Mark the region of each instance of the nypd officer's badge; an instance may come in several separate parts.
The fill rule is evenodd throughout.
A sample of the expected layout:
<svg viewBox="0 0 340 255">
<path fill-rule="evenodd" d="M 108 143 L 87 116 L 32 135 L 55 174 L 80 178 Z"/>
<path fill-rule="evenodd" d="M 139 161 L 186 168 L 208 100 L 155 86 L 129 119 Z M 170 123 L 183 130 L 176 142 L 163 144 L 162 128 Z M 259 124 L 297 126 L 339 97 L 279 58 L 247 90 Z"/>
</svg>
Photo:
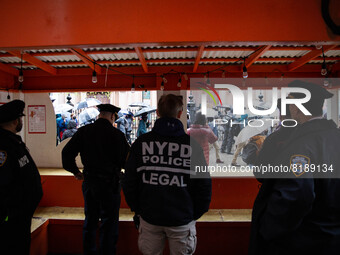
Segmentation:
<svg viewBox="0 0 340 255">
<path fill-rule="evenodd" d="M 5 151 L 0 151 L 0 167 L 3 166 L 7 159 L 7 152 Z"/>
<path fill-rule="evenodd" d="M 290 168 L 296 177 L 300 176 L 306 172 L 306 168 L 308 168 L 310 163 L 310 158 L 306 156 L 302 155 L 292 155 L 290 159 Z"/>
</svg>

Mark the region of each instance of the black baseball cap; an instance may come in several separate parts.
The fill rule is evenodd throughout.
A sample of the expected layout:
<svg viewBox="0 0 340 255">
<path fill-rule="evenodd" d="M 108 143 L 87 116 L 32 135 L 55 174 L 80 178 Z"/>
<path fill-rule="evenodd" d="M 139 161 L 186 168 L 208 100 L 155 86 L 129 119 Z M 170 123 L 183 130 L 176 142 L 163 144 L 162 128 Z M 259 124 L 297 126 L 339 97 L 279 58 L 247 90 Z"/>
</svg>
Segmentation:
<svg viewBox="0 0 340 255">
<path fill-rule="evenodd" d="M 307 89 L 311 94 L 311 99 L 307 102 L 302 105 L 311 113 L 311 114 L 315 116 L 322 115 L 322 108 L 325 100 L 330 98 L 334 95 L 328 91 L 323 87 L 313 83 L 297 80 L 294 81 L 288 84 L 288 87 L 295 87 Z M 289 96 L 293 98 L 302 98 L 306 96 L 302 93 L 290 93 Z"/>
</svg>

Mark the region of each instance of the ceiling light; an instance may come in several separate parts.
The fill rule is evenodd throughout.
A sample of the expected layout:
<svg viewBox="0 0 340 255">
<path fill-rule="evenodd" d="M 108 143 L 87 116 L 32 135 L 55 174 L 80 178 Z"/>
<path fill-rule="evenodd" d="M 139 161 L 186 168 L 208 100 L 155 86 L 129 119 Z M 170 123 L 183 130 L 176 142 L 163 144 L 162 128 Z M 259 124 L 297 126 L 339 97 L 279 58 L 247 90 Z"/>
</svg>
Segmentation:
<svg viewBox="0 0 340 255">
<path fill-rule="evenodd" d="M 22 66 L 23 58 L 22 59 L 23 54 L 21 52 L 21 65 L 18 78 L 18 81 L 21 83 L 24 81 L 23 72 Z"/>
<path fill-rule="evenodd" d="M 322 64 L 321 75 L 325 76 L 327 73 L 327 67 L 324 59 L 324 62 Z"/>
<path fill-rule="evenodd" d="M 324 50 L 322 46 L 322 52 L 323 60 L 321 72 L 321 75 L 325 76 L 327 73 L 327 68 L 325 60 Z"/>
<path fill-rule="evenodd" d="M 223 69 L 222 76 L 222 78 L 225 78 L 226 77 L 226 73 Z"/>
<path fill-rule="evenodd" d="M 245 57 L 244 60 L 243 73 L 243 77 L 244 79 L 248 78 L 248 74 L 247 69 L 245 62 Z"/>
<path fill-rule="evenodd" d="M 18 79 L 18 80 L 21 84 L 24 80 L 23 73 L 22 69 L 20 69 Z"/>
<path fill-rule="evenodd" d="M 177 84 L 177 87 L 181 87 L 181 81 L 182 81 L 180 77 Z"/>
<path fill-rule="evenodd" d="M 97 83 L 98 79 L 97 81 L 97 74 L 95 70 L 94 69 L 92 76 L 92 81 L 93 83 Z"/>
</svg>

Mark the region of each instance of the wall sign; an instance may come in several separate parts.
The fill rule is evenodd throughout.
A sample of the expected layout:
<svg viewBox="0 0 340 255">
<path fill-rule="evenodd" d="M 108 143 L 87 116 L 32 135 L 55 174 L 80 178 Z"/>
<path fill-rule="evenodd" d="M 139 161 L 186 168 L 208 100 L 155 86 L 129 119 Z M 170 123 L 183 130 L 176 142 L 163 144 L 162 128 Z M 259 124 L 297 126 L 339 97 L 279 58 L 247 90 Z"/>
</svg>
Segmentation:
<svg viewBox="0 0 340 255">
<path fill-rule="evenodd" d="M 28 123 L 28 133 L 30 134 L 34 134 L 34 133 L 38 134 L 42 134 L 46 133 L 46 106 L 44 105 L 28 105 L 27 111 Z"/>
</svg>

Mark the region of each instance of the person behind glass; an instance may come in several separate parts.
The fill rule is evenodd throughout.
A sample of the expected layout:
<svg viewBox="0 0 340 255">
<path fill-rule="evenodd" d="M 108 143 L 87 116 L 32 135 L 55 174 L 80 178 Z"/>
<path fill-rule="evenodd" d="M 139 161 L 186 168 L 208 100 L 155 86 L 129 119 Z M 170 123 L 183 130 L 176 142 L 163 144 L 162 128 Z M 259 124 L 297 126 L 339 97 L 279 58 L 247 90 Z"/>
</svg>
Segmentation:
<svg viewBox="0 0 340 255">
<path fill-rule="evenodd" d="M 20 100 L 15 100 L 0 106 L 0 199 L 0 254 L 7 255 L 30 255 L 31 231 L 31 223 L 32 217 L 42 197 L 42 186 L 39 172 L 25 144 L 17 133 L 21 131 L 23 124 L 22 119 L 25 103 Z"/>
<path fill-rule="evenodd" d="M 205 115 L 201 114 L 201 111 L 196 114 L 195 120 L 195 124 L 191 125 L 187 132 L 190 136 L 194 138 L 201 146 L 204 152 L 205 159 L 208 165 L 209 165 L 209 144 L 211 144 L 215 143 L 218 139 L 210 128 L 207 124 Z"/>
<path fill-rule="evenodd" d="M 70 116 L 70 120 L 71 120 L 75 121 L 76 125 L 77 128 L 78 126 L 78 121 L 76 116 L 73 112 Z"/>
<path fill-rule="evenodd" d="M 148 115 L 147 113 L 143 113 L 141 118 L 139 122 L 139 124 L 137 132 L 137 138 L 143 134 L 147 133 L 147 129 L 149 126 Z"/>
<path fill-rule="evenodd" d="M 228 123 L 224 124 L 224 135 L 221 147 L 221 153 L 233 154 L 231 151 L 233 143 L 233 127 L 231 127 L 231 120 L 233 119 L 232 108 L 228 108 L 230 107 L 226 108 L 225 109 L 225 114 L 223 117 L 227 122 Z"/>
<path fill-rule="evenodd" d="M 246 146 L 247 142 L 248 141 L 244 141 L 237 144 L 236 147 L 231 164 L 231 166 L 235 166 L 239 167 L 241 165 L 237 164 L 237 159 L 244 147 Z M 240 119 L 238 120 L 240 124 L 238 124 L 239 128 L 239 131 L 237 135 L 240 133 L 240 132 L 245 126 L 247 122 L 248 114 L 243 114 L 245 115 L 241 115 Z M 242 124 L 243 122 L 244 124 L 243 126 Z M 235 134 L 236 135 L 237 131 Z"/>
<path fill-rule="evenodd" d="M 58 135 L 59 141 L 61 141 L 63 133 L 67 128 L 66 122 L 66 118 L 65 114 L 61 114 L 61 116 L 56 119 L 57 125 Z"/>
<path fill-rule="evenodd" d="M 214 118 L 212 117 L 208 117 L 208 125 L 213 132 L 214 134 L 217 138 L 218 140 L 218 132 L 217 125 L 215 125 Z M 219 153 L 220 149 L 217 143 L 217 141 L 216 141 L 211 145 L 208 147 L 210 148 L 214 147 L 215 151 L 216 159 L 216 163 L 223 163 L 225 162 L 221 160 L 220 157 Z M 218 118 L 218 116 L 214 116 L 217 118 Z"/>
<path fill-rule="evenodd" d="M 136 213 L 136 224 L 139 229 L 138 245 L 141 252 L 145 255 L 162 255 L 166 239 L 168 240 L 171 255 L 193 254 L 196 247 L 196 230 L 195 223 L 209 208 L 211 197 L 211 181 L 209 173 L 195 173 L 195 166 L 206 166 L 204 155 L 200 145 L 186 134 L 182 123 L 179 119 L 183 110 L 183 103 L 181 97 L 171 94 L 161 96 L 158 103 L 157 114 L 160 118 L 156 120 L 154 127 L 151 131 L 139 137 L 133 144 L 127 161 L 125 175 L 123 179 L 123 189 L 126 200 L 132 211 Z M 138 219 L 140 219 L 140 223 L 138 227 Z"/>
<path fill-rule="evenodd" d="M 70 120 L 69 121 L 67 125 L 67 129 L 63 132 L 62 138 L 61 142 L 62 141 L 73 136 L 77 131 L 77 123 L 72 119 Z"/>
<path fill-rule="evenodd" d="M 187 113 L 187 129 L 189 129 L 191 125 L 190 115 L 191 114 Z"/>
<path fill-rule="evenodd" d="M 302 105 L 310 114 L 305 114 L 294 104 L 289 104 L 290 115 L 298 124 L 292 131 L 288 131 L 289 127 L 282 127 L 271 135 L 265 144 L 261 163 L 274 166 L 286 166 L 291 171 L 285 172 L 256 174 L 256 178 L 264 179 L 254 204 L 249 250 L 249 254 L 259 255 L 274 254 L 304 254 L 331 255 L 339 254 L 340 246 L 340 174 L 339 170 L 340 162 L 339 154 L 340 148 L 340 132 L 335 123 L 322 117 L 324 100 L 334 96 L 321 86 L 312 83 L 300 81 L 293 81 L 287 86 L 308 89 L 311 94 L 310 100 Z M 305 93 L 290 93 L 288 97 L 292 99 L 305 98 Z M 276 156 L 269 149 L 277 151 Z"/>
<path fill-rule="evenodd" d="M 127 121 L 124 116 L 121 112 L 118 112 L 118 119 L 114 122 L 117 124 L 117 128 L 126 136 L 126 131 Z"/>
<path fill-rule="evenodd" d="M 133 119 L 133 115 L 129 110 L 129 112 L 125 117 L 127 122 L 126 131 L 126 137 L 129 144 L 131 145 L 131 139 L 132 127 Z"/>
<path fill-rule="evenodd" d="M 129 150 L 129 146 L 123 133 L 114 127 L 113 124 L 120 108 L 110 104 L 102 104 L 98 106 L 100 112 L 99 117 L 94 123 L 79 128 L 64 148 L 62 152 L 62 161 L 64 169 L 74 174 L 76 180 L 83 180 L 82 188 L 85 205 L 85 219 L 83 229 L 83 243 L 84 255 L 101 254 L 116 254 L 116 246 L 118 238 L 119 206 L 120 208 L 120 174 L 123 167 Z M 96 231 L 98 226 L 99 219 L 101 220 L 100 233 L 100 246 L 99 253 L 97 253 L 96 242 Z M 76 164 L 75 159 L 79 152 L 84 168 L 82 174 Z"/>
</svg>

